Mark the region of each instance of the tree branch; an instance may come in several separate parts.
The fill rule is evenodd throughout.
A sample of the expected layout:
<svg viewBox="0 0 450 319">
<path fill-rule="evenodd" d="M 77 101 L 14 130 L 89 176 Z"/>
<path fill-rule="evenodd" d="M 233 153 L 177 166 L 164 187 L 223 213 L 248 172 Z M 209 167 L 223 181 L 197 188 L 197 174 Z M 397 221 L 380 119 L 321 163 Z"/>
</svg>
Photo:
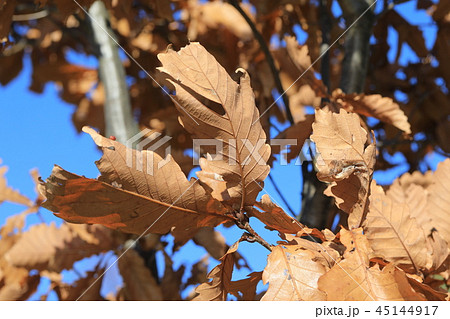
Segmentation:
<svg viewBox="0 0 450 319">
<path fill-rule="evenodd" d="M 90 7 L 89 12 L 91 18 L 90 22 L 94 39 L 97 49 L 97 55 L 99 62 L 99 72 L 100 78 L 104 86 L 106 98 L 104 109 L 106 130 L 106 136 L 115 135 L 119 142 L 124 143 L 133 136 L 139 132 L 137 124 L 133 117 L 128 89 L 126 82 L 125 71 L 121 60 L 119 56 L 119 48 L 115 40 L 115 36 L 109 22 L 109 15 L 103 2 L 99 1 L 95 1 Z"/>
<path fill-rule="evenodd" d="M 342 68 L 345 70 L 342 74 L 340 87 L 344 93 L 360 93 L 363 91 L 367 70 L 369 57 L 370 39 L 375 18 L 373 7 L 369 10 L 367 9 L 374 4 L 375 0 L 337 0 L 343 12 L 344 18 L 348 26 L 356 20 L 358 21 L 348 30 L 345 40 L 345 55 Z"/>
<path fill-rule="evenodd" d="M 240 240 L 244 240 L 250 242 L 257 242 L 270 251 L 272 251 L 271 245 L 264 240 L 250 225 L 248 216 L 245 213 L 241 211 L 236 211 L 235 214 L 236 219 L 235 223 L 239 228 L 243 229 L 248 233 L 243 233 Z"/>
<path fill-rule="evenodd" d="M 310 166 L 308 162 L 303 162 L 301 167 L 303 180 L 301 210 L 298 219 L 301 223 L 313 228 L 324 229 L 327 225 L 329 210 L 332 204 L 331 198 L 324 195 L 323 193 L 328 184 L 323 183 L 317 179 L 314 167 L 310 170 L 307 168 Z M 322 81 L 326 86 L 329 92 L 330 88 L 330 63 L 328 50 L 329 46 L 330 31 L 332 28 L 332 21 L 328 11 L 328 0 L 320 0 L 319 8 L 320 24 L 322 35 L 322 42 L 320 47 L 321 53 L 325 52 L 322 57 L 321 64 L 321 75 Z M 322 98 L 321 105 L 325 105 L 327 98 Z"/>
<path fill-rule="evenodd" d="M 286 116 L 289 122 L 293 125 L 294 123 L 293 117 L 290 108 L 289 99 L 286 94 L 283 94 L 285 92 L 282 85 L 279 75 L 279 72 L 275 65 L 274 60 L 266 43 L 263 37 L 256 27 L 252 20 L 250 18 L 240 6 L 238 0 L 229 0 L 229 2 L 243 17 L 246 21 L 250 27 L 254 35 L 265 55 L 267 63 L 268 63 L 272 73 L 276 87 L 280 94 L 282 94 L 282 99 L 285 107 L 286 112 Z"/>
<path fill-rule="evenodd" d="M 321 77 L 322 81 L 330 92 L 330 74 L 329 49 L 329 42 L 331 26 L 332 22 L 329 13 L 327 9 L 327 4 L 328 0 L 320 0 L 319 9 L 320 21 L 322 37 L 322 42 L 320 48 L 320 54 L 323 55 L 321 61 Z"/>
</svg>

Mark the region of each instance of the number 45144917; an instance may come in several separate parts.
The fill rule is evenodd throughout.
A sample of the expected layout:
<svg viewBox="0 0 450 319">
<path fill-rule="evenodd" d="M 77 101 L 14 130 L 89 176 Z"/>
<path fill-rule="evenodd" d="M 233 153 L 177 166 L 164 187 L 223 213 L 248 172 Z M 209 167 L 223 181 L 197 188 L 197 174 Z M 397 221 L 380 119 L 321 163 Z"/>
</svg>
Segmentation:
<svg viewBox="0 0 450 319">
<path fill-rule="evenodd" d="M 376 312 L 380 315 L 386 316 L 389 315 L 435 315 L 438 308 L 438 306 L 408 306 L 410 307 L 404 306 L 399 307 L 397 306 L 378 306 L 375 312 Z"/>
</svg>

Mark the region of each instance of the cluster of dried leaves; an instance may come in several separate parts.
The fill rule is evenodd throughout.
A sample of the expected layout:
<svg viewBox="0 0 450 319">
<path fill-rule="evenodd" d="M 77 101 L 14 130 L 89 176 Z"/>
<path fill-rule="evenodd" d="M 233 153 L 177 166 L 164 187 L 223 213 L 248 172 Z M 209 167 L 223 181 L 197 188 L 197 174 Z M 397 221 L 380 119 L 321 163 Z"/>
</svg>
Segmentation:
<svg viewBox="0 0 450 319">
<path fill-rule="evenodd" d="M 208 242 L 217 237 L 211 229 L 220 224 L 234 224 L 244 230 L 244 235 L 220 257 L 220 264 L 209 273 L 207 281 L 196 287 L 194 300 L 226 300 L 229 293 L 242 300 L 410 300 L 444 300 L 447 296 L 442 287 L 446 285 L 450 268 L 448 254 L 450 210 L 450 159 L 440 163 L 436 172 L 404 174 L 386 191 L 372 179 L 376 152 L 375 143 L 362 125 L 360 116 L 336 102 L 328 108 L 316 109 L 311 135 L 322 158 L 317 162 L 318 178 L 329 184 L 324 194 L 334 197 L 337 206 L 348 214 L 349 229 L 342 228 L 337 236 L 327 229 L 321 231 L 303 226 L 265 196 L 257 203 L 257 196 L 269 171 L 270 147 L 266 144 L 256 148 L 249 147 L 266 140 L 259 118 L 248 74 L 243 69 L 237 70 L 239 77 L 236 82 L 200 44 L 193 43 L 177 52 L 171 50 L 158 56 L 163 65 L 160 69 L 174 89 L 181 123 L 193 137 L 237 141 L 222 148 L 220 161 L 209 156 L 200 161 L 201 171 L 197 172 L 198 179 L 187 180 L 179 165 L 169 156 L 165 159 L 153 151 L 128 149 L 120 143 L 102 136 L 88 126 L 83 129 L 103 151 L 103 157 L 96 163 L 101 175 L 97 180 L 76 175 L 56 166 L 48 180 L 39 182 L 40 204 L 69 223 L 57 228 L 43 224 L 31 227 L 27 232 L 21 232 L 24 214 L 12 217 L 2 229 L 2 285 L 0 293 L 12 299 L 24 299 L 35 289 L 40 276 L 49 277 L 60 299 L 69 300 L 91 285 L 103 269 L 97 269 L 70 287 L 62 282 L 57 273 L 81 259 L 116 247 L 121 238 L 107 228 L 141 236 L 149 233 L 163 235 L 170 232 L 179 246 L 196 237 L 206 226 Z M 161 283 L 156 282 L 136 251 L 128 251 L 119 260 L 119 268 L 126 284 L 120 293 L 110 299 L 164 299 L 165 286 L 178 282 L 177 290 L 182 287 L 180 273 L 174 272 L 169 261 Z M 257 218 L 271 230 L 278 231 L 281 241 L 267 247 L 270 251 L 267 265 L 262 272 L 253 272 L 245 279 L 233 282 L 232 273 L 240 256 L 236 253 L 240 240 L 254 241 L 268 245 L 250 226 L 250 218 Z M 371 114 L 382 120 L 395 121 L 400 110 L 391 113 L 383 111 L 383 106 L 392 111 L 392 102 L 370 105 L 376 110 Z M 29 201 L 3 185 L 4 198 L 30 205 Z M 100 286 L 97 282 L 83 297 L 99 297 Z M 209 100 L 223 107 L 224 115 L 219 115 L 206 105 Z M 257 295 L 256 286 L 261 280 L 269 285 L 265 294 Z M 127 166 L 127 151 L 140 161 Z M 98 224 L 108 227 L 77 225 L 71 223 Z M 30 275 L 29 270 L 38 270 L 39 274 Z M 153 165 L 152 175 L 145 169 Z M 11 273 L 22 271 L 22 277 Z"/>
<path fill-rule="evenodd" d="M 395 94 L 401 92 L 405 98 L 398 104 L 408 117 L 410 126 L 399 118 L 391 117 L 391 121 L 397 121 L 394 128 L 389 121 L 374 124 L 370 127 L 385 138 L 378 146 L 380 151 L 376 169 L 386 169 L 393 166 L 385 158 L 397 152 L 402 152 L 411 168 L 418 169 L 420 162 L 429 151 L 437 146 L 445 152 L 449 153 L 448 136 L 449 97 L 443 81 L 450 82 L 450 69 L 447 57 L 449 50 L 449 6 L 447 1 L 418 0 L 416 10 L 426 10 L 434 21 L 437 35 L 431 50 L 427 49 L 422 31 L 407 21 L 394 8 L 386 9 L 377 17 L 373 32 L 376 41 L 371 45 L 370 65 L 366 81 L 366 96 L 343 95 L 338 92 L 344 52 L 342 39 L 330 47 L 330 91 L 335 99 L 365 115 L 370 115 L 375 111 L 365 107 L 382 103 L 386 108 Z M 32 81 L 29 88 L 34 92 L 42 92 L 47 83 L 56 83 L 60 88 L 60 95 L 63 100 L 76 106 L 72 122 L 79 131 L 86 125 L 98 128 L 101 134 L 105 132 L 103 111 L 104 93 L 95 68 L 74 64 L 67 56 L 68 51 L 95 56 L 96 50 L 89 37 L 89 20 L 75 2 L 56 0 L 9 0 L 0 4 L 0 84 L 6 85 L 21 72 L 23 58 L 30 58 L 32 65 Z M 112 26 L 122 47 L 153 77 L 159 81 L 158 74 L 153 71 L 159 64 L 157 57 L 170 44 L 178 49 L 188 44 L 189 40 L 201 42 L 230 73 L 241 66 L 249 72 L 258 107 L 263 111 L 274 102 L 272 94 L 275 84 L 268 62 L 244 18 L 228 2 L 188 0 L 167 1 L 155 0 L 123 1 L 104 1 L 110 12 Z M 320 98 L 329 94 L 309 75 L 302 77 L 313 81 L 297 81 L 298 71 L 310 66 L 303 60 L 297 60 L 303 51 L 308 51 L 313 62 L 319 57 L 322 41 L 321 16 L 328 14 L 331 25 L 329 43 L 334 43 L 343 32 L 342 19 L 330 9 L 334 1 L 328 1 L 326 8 L 320 8 L 315 1 L 259 1 L 251 1 L 254 11 L 241 4 L 268 44 L 275 36 L 281 40 L 287 35 L 293 36 L 299 25 L 307 35 L 302 52 L 294 53 L 285 47 L 273 48 L 271 52 L 278 67 L 283 88 L 290 88 L 287 93 L 295 123 L 305 119 L 305 105 L 320 106 Z M 173 101 L 134 63 L 127 63 L 126 68 L 127 77 L 130 81 L 130 97 L 141 128 L 147 127 L 172 136 L 173 155 L 186 174 L 192 168 L 192 160 L 182 152 L 191 144 L 190 136 L 181 128 L 176 118 Z M 270 125 L 270 115 L 284 121 L 283 107 L 274 106 L 263 115 L 262 123 L 267 135 Z M 398 32 L 397 56 L 393 63 L 389 58 L 388 29 Z M 406 43 L 419 59 L 404 63 L 400 59 Z M 404 141 L 396 128 L 412 133 L 412 139 Z M 79 4 L 87 8 L 94 0 L 79 0 Z M 417 132 L 425 134 L 427 139 L 416 137 Z M 321 59 L 313 66 L 320 71 Z"/>
</svg>

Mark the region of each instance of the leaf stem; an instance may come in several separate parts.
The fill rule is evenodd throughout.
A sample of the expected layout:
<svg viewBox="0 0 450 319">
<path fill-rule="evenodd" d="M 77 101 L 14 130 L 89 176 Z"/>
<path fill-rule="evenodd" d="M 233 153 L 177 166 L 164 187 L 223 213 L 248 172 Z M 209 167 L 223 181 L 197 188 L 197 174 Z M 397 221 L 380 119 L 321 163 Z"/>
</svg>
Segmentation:
<svg viewBox="0 0 450 319">
<path fill-rule="evenodd" d="M 242 212 L 238 212 L 236 215 L 237 219 L 235 222 L 238 227 L 245 230 L 247 232 L 242 234 L 240 241 L 256 242 L 260 244 L 271 252 L 272 250 L 271 245 L 264 240 L 250 225 L 248 216 L 246 215 Z"/>
</svg>

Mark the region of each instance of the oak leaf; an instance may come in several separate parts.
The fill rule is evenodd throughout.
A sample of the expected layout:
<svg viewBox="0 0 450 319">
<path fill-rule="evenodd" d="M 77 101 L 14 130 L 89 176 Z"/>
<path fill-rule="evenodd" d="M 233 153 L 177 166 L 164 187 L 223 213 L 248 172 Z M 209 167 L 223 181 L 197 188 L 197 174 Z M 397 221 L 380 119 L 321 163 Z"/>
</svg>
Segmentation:
<svg viewBox="0 0 450 319">
<path fill-rule="evenodd" d="M 261 279 L 261 273 L 253 273 L 248 276 L 250 277 L 237 281 L 232 281 L 232 273 L 238 257 L 236 251 L 239 245 L 237 241 L 234 245 L 229 248 L 225 255 L 220 258 L 221 263 L 219 265 L 212 269 L 208 276 L 211 281 L 200 285 L 194 290 L 197 294 L 193 300 L 196 301 L 226 301 L 229 293 L 238 298 L 249 301 L 254 300 L 256 293 L 256 286 Z"/>
<path fill-rule="evenodd" d="M 372 182 L 370 200 L 370 207 L 364 225 L 365 232 L 372 248 L 378 256 L 382 256 L 387 260 L 399 266 L 408 271 L 412 271 L 416 272 L 428 268 L 428 264 L 429 260 L 426 237 L 423 230 L 416 221 L 410 214 L 410 208 L 407 204 L 394 202 L 386 195 L 381 187 Z"/>
<path fill-rule="evenodd" d="M 176 92 L 175 98 L 177 107 L 180 113 L 180 121 L 187 131 L 196 139 L 209 139 L 214 140 L 222 144 L 216 148 L 203 146 L 207 152 L 217 151 L 217 156 L 209 156 L 200 160 L 201 171 L 196 174 L 202 183 L 210 188 L 215 198 L 239 205 L 241 209 L 245 206 L 253 204 L 263 185 L 263 181 L 269 173 L 270 168 L 266 163 L 270 155 L 270 147 L 266 142 L 266 135 L 259 121 L 259 112 L 255 104 L 254 95 L 250 85 L 250 78 L 246 71 L 242 69 L 237 70 L 239 77 L 238 83 L 233 80 L 219 63 L 199 43 L 192 43 L 177 52 L 170 50 L 166 53 L 159 54 L 158 58 L 164 65 L 158 69 L 169 76 L 168 81 L 174 85 Z"/>
<path fill-rule="evenodd" d="M 120 256 L 118 260 L 118 266 L 122 277 L 124 281 L 124 292 L 125 300 L 138 301 L 163 300 L 163 296 L 161 288 L 156 281 L 149 269 L 145 264 L 143 260 L 136 251 L 129 249 Z"/>
<path fill-rule="evenodd" d="M 335 263 L 339 261 L 341 257 L 339 252 L 344 249 L 337 244 L 329 241 L 325 241 L 321 243 L 315 240 L 314 241 L 307 237 L 308 239 L 303 238 L 296 236 L 285 234 L 286 239 L 291 243 L 294 243 L 300 247 L 314 254 L 314 261 L 319 262 L 324 266 L 327 270 L 332 267 Z"/>
<path fill-rule="evenodd" d="M 211 256 L 216 259 L 220 259 L 226 252 L 228 248 L 226 244 L 226 240 L 220 232 L 216 231 L 211 227 L 202 227 L 196 234 L 193 239 L 196 244 L 204 247 Z"/>
<path fill-rule="evenodd" d="M 428 189 L 428 194 L 426 210 L 427 216 L 431 216 L 430 222 L 423 225 L 426 232 L 430 231 L 433 228 L 437 229 L 440 235 L 446 242 L 450 244 L 450 166 L 450 159 L 446 158 L 443 162 L 439 163 L 437 168 L 433 175 L 433 182 Z"/>
<path fill-rule="evenodd" d="M 93 244 L 85 241 L 66 224 L 62 224 L 59 228 L 52 224 L 39 224 L 33 226 L 18 239 L 14 245 L 4 256 L 5 260 L 15 267 L 22 267 L 29 270 L 33 269 L 60 272 L 64 269 L 72 269 L 74 262 L 98 253 L 104 252 L 114 248 L 113 239 L 109 230 L 97 225 L 93 226 L 85 225 L 81 225 L 85 230 L 86 233 L 97 238 L 99 242 Z"/>
<path fill-rule="evenodd" d="M 226 301 L 228 293 L 233 290 L 231 286 L 232 280 L 232 274 L 235 263 L 235 257 L 234 253 L 237 249 L 239 245 L 239 242 L 237 242 L 229 248 L 225 255 L 220 258 L 221 263 L 217 266 L 211 270 L 211 271 L 208 275 L 208 279 L 213 279 L 209 282 L 207 282 L 200 285 L 195 289 L 197 296 L 192 300 L 197 301 Z"/>
<path fill-rule="evenodd" d="M 224 2 L 215 2 L 197 3 L 193 1 L 189 3 L 188 7 L 191 17 L 187 37 L 192 40 L 196 40 L 198 36 L 210 32 L 215 29 L 219 29 L 222 33 L 224 28 L 236 36 L 236 37 L 245 41 L 250 41 L 253 37 L 253 33 L 249 25 L 238 11 L 231 4 Z"/>
<path fill-rule="evenodd" d="M 353 228 L 359 227 L 367 211 L 368 199 L 376 154 L 375 141 L 366 147 L 365 145 L 368 141 L 368 133 L 361 127 L 359 115 L 353 113 L 349 113 L 342 109 L 337 113 L 319 109 L 316 113 L 311 139 L 315 142 L 317 151 L 316 164 L 318 170 L 317 177 L 322 181 L 331 183 L 323 193 L 329 196 L 333 196 L 336 200 L 336 205 L 349 214 L 348 225 Z"/>
<path fill-rule="evenodd" d="M 255 209 L 249 212 L 249 216 L 258 218 L 262 222 L 270 229 L 280 231 L 278 232 L 285 233 L 296 234 L 303 231 L 305 227 L 295 219 L 283 211 L 283 209 L 271 201 L 270 197 L 266 193 L 261 197 L 261 201 L 254 204 L 264 212 L 260 212 L 259 210 Z"/>
<path fill-rule="evenodd" d="M 32 201 L 25 196 L 7 186 L 7 182 L 5 177 L 4 176 L 7 171 L 7 167 L 5 166 L 1 166 L 0 169 L 0 204 L 5 201 L 8 201 L 21 204 L 28 206 L 32 206 Z M 0 158 L 0 160 L 0 165 L 2 162 Z"/>
<path fill-rule="evenodd" d="M 163 234 L 171 231 L 177 240 L 183 243 L 192 237 L 199 228 L 207 226 L 214 227 L 233 218 L 224 215 L 224 207 L 217 201 L 210 197 L 196 180 L 188 181 L 178 165 L 173 161 L 170 155 L 165 159 L 150 151 L 139 151 L 130 149 L 118 142 L 105 138 L 89 128 L 85 128 L 104 153 L 103 157 L 96 163 L 102 175 L 96 180 L 83 177 L 68 172 L 57 166 L 53 169 L 52 174 L 42 186 L 42 191 L 47 199 L 43 206 L 54 212 L 56 216 L 74 223 L 95 223 L 126 232 L 140 235 L 145 232 Z M 127 163 L 127 156 L 134 161 Z"/>
<path fill-rule="evenodd" d="M 368 241 L 363 234 L 361 228 L 348 231 L 343 228 L 340 232 L 341 241 L 347 248 L 344 254 L 344 259 L 339 262 L 329 271 L 319 279 L 318 285 L 320 290 L 324 291 L 327 295 L 327 300 L 359 301 L 378 300 L 425 300 L 422 295 L 415 292 L 408 283 L 405 274 L 399 270 L 395 268 L 393 264 L 388 264 L 381 271 L 378 264 L 370 267 L 369 261 L 373 254 Z"/>
<path fill-rule="evenodd" d="M 305 142 L 310 136 L 312 132 L 312 124 L 314 121 L 314 115 L 307 114 L 304 119 L 289 127 L 276 136 L 275 139 L 289 139 L 296 140 L 296 145 L 290 145 L 287 153 L 281 155 L 286 157 L 288 163 L 290 162 L 298 156 L 303 156 L 299 153 L 301 152 Z"/>
<path fill-rule="evenodd" d="M 355 112 L 367 116 L 373 117 L 392 125 L 403 131 L 407 134 L 411 134 L 411 128 L 407 117 L 398 104 L 388 97 L 384 97 L 378 94 L 369 95 L 361 94 L 344 94 L 339 88 L 332 93 L 332 99 L 336 102 L 341 104 L 343 108 L 350 112 Z"/>
<path fill-rule="evenodd" d="M 101 275 L 105 272 L 103 268 L 99 268 L 92 271 L 88 271 L 85 277 L 83 277 L 71 284 L 64 283 L 62 282 L 54 283 L 55 287 L 53 290 L 56 292 L 59 301 L 97 301 L 104 300 L 100 293 L 104 276 Z"/>
<path fill-rule="evenodd" d="M 36 291 L 40 281 L 40 274 L 31 275 L 27 269 L 19 267 L 15 267 L 11 265 L 6 261 L 4 259 L 0 259 L 0 301 L 10 301 L 17 300 L 21 301 L 26 300 Z"/>
<path fill-rule="evenodd" d="M 310 86 L 318 97 L 328 97 L 327 89 L 323 82 L 316 77 L 309 54 L 308 46 L 304 45 L 300 47 L 295 37 L 289 36 L 285 38 L 286 44 L 286 48 L 289 56 L 299 72 L 298 76 L 300 81 Z"/>
<path fill-rule="evenodd" d="M 312 252 L 303 249 L 297 245 L 290 245 L 282 246 L 280 245 L 273 248 L 271 253 L 268 258 L 268 263 L 263 273 L 263 284 L 269 283 L 269 287 L 262 299 L 264 301 L 282 301 L 299 300 L 312 301 L 325 300 L 325 294 L 318 289 L 317 283 L 319 278 L 326 273 L 326 269 L 322 264 L 315 261 L 315 256 Z"/>
</svg>

